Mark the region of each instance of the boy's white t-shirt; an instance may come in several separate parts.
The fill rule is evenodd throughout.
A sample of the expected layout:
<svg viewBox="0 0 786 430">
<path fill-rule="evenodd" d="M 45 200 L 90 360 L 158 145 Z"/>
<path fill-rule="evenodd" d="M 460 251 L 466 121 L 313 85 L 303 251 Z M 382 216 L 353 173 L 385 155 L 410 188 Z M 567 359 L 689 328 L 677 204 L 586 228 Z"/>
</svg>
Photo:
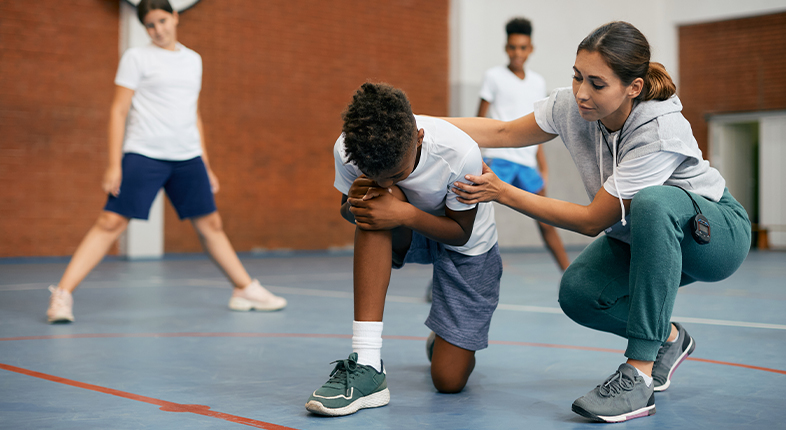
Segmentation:
<svg viewBox="0 0 786 430">
<path fill-rule="evenodd" d="M 482 160 L 477 143 L 461 130 L 446 121 L 437 118 L 415 115 L 417 127 L 424 130 L 424 136 L 419 163 L 411 174 L 404 180 L 396 184 L 405 194 L 410 204 L 421 210 L 436 216 L 445 216 L 445 206 L 454 211 L 470 210 L 476 206 L 464 204 L 458 201 L 452 185 L 456 181 L 467 182 L 464 176 L 468 174 L 480 175 L 482 171 Z M 480 203 L 478 208 L 471 237 L 464 246 L 443 245 L 448 249 L 469 256 L 485 254 L 497 243 L 497 234 L 493 207 L 491 203 Z M 343 133 L 334 144 L 335 176 L 334 187 L 347 196 L 353 181 L 362 174 L 354 163 L 347 163 Z"/>
<path fill-rule="evenodd" d="M 542 76 L 530 70 L 525 70 L 525 78 L 521 79 L 517 76 L 506 66 L 497 66 L 486 71 L 480 93 L 480 98 L 490 103 L 487 117 L 504 121 L 510 121 L 521 117 L 533 112 L 535 102 L 547 97 L 546 82 Z M 522 165 L 537 169 L 537 163 L 536 154 L 539 146 L 534 145 L 526 148 L 483 148 L 483 157 L 503 159 Z"/>
<path fill-rule="evenodd" d="M 202 72 L 202 61 L 200 55 L 178 43 L 175 51 L 166 50 L 151 43 L 147 46 L 128 49 L 122 57 L 116 75 L 114 84 L 135 90 L 128 115 L 124 139 L 123 152 L 137 153 L 151 158 L 165 160 L 186 160 L 202 155 L 201 141 L 197 125 L 197 104 L 201 88 Z"/>
</svg>

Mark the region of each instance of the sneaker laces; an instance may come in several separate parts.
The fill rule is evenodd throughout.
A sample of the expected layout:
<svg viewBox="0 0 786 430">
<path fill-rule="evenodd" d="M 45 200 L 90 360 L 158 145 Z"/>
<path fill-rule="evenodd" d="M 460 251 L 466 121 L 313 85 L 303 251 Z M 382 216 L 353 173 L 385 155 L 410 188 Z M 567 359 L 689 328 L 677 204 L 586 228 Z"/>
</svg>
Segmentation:
<svg viewBox="0 0 786 430">
<path fill-rule="evenodd" d="M 613 397 L 619 394 L 623 391 L 631 391 L 634 387 L 634 381 L 623 376 L 622 372 L 618 370 L 605 381 L 599 388 L 600 395 L 604 397 Z"/>
<path fill-rule="evenodd" d="M 351 380 L 363 369 L 351 355 L 349 358 L 341 360 L 337 360 L 330 363 L 336 365 L 330 375 L 330 378 L 325 385 L 331 384 L 345 387 L 344 388 L 345 392 L 349 390 L 351 381 Z"/>
<path fill-rule="evenodd" d="M 656 356 L 655 361 L 655 363 L 661 362 L 660 361 L 662 357 L 669 348 L 670 345 L 668 343 L 664 343 L 659 349 Z"/>
</svg>

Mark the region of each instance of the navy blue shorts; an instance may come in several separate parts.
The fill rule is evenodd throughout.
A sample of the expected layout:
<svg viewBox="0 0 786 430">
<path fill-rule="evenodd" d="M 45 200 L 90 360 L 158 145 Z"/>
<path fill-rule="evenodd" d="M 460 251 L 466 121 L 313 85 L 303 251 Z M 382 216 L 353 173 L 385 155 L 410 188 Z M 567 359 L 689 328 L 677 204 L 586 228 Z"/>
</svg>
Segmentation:
<svg viewBox="0 0 786 430">
<path fill-rule="evenodd" d="M 488 346 L 488 335 L 491 319 L 499 301 L 500 281 L 502 273 L 502 262 L 497 243 L 484 254 L 473 256 L 465 255 L 446 249 L 444 245 L 413 232 L 411 245 L 403 260 L 396 261 L 395 252 L 393 267 L 400 268 L 406 263 L 433 264 L 433 277 L 432 306 L 425 324 L 438 335 L 451 344 L 472 351 L 483 349 Z"/>
<path fill-rule="evenodd" d="M 180 161 L 157 160 L 133 153 L 125 153 L 122 162 L 122 180 L 118 197 L 109 195 L 104 210 L 113 212 L 128 218 L 147 220 L 151 206 L 159 190 L 163 187 L 181 220 L 207 215 L 216 211 L 215 203 L 206 169 L 201 157 Z"/>
<path fill-rule="evenodd" d="M 531 193 L 539 193 L 544 187 L 543 179 L 537 170 L 527 166 L 522 165 L 503 159 L 486 159 L 486 164 L 492 169 L 499 179 L 518 188 Z"/>
</svg>

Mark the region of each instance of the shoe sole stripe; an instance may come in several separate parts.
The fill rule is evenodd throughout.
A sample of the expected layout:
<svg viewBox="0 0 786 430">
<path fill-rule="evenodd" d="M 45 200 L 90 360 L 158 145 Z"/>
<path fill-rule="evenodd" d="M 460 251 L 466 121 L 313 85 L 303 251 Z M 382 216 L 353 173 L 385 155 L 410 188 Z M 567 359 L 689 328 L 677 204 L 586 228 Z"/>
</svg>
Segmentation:
<svg viewBox="0 0 786 430">
<path fill-rule="evenodd" d="M 654 387 L 654 392 L 661 392 L 666 390 L 670 385 L 671 379 L 678 366 L 695 350 L 695 346 L 694 339 L 691 337 L 689 345 L 687 349 L 682 353 L 678 359 L 675 364 L 670 370 L 667 377 L 666 381 L 663 385 Z"/>
<path fill-rule="evenodd" d="M 253 309 L 263 311 L 272 311 L 282 309 L 287 305 L 281 306 L 266 306 L 259 303 L 238 297 L 234 297 L 230 299 L 228 307 L 232 310 L 241 311 L 248 311 Z"/>
<path fill-rule="evenodd" d="M 359 398 L 345 407 L 337 408 L 330 408 L 326 407 L 320 402 L 312 400 L 305 404 L 306 409 L 313 413 L 330 416 L 338 416 L 349 415 L 354 413 L 361 409 L 368 408 L 373 408 L 388 405 L 390 398 L 389 388 L 385 388 L 384 390 Z"/>
<path fill-rule="evenodd" d="M 623 422 L 632 419 L 652 415 L 656 413 L 655 404 L 628 413 L 614 416 L 605 416 L 597 415 L 587 411 L 584 409 L 575 405 L 572 406 L 572 411 L 586 418 L 601 422 L 614 423 Z"/>
</svg>

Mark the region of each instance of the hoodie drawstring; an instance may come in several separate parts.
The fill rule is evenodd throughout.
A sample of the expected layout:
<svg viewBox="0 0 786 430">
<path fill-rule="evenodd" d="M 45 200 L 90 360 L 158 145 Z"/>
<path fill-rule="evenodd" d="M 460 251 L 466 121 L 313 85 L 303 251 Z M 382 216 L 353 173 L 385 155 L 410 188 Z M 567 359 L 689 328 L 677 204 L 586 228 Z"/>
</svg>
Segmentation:
<svg viewBox="0 0 786 430">
<path fill-rule="evenodd" d="M 621 191 L 618 186 L 616 171 L 617 149 L 617 139 L 618 135 L 614 134 L 612 138 L 612 153 L 613 157 L 612 164 L 612 176 L 614 180 L 614 184 L 617 191 L 618 197 L 621 207 L 622 213 L 621 224 L 626 227 L 627 224 L 626 219 L 626 213 L 623 201 L 621 197 Z M 599 157 L 600 155 L 599 163 L 600 183 L 602 188 L 604 183 L 603 174 L 603 140 L 604 138 L 602 130 L 599 137 Z"/>
</svg>

